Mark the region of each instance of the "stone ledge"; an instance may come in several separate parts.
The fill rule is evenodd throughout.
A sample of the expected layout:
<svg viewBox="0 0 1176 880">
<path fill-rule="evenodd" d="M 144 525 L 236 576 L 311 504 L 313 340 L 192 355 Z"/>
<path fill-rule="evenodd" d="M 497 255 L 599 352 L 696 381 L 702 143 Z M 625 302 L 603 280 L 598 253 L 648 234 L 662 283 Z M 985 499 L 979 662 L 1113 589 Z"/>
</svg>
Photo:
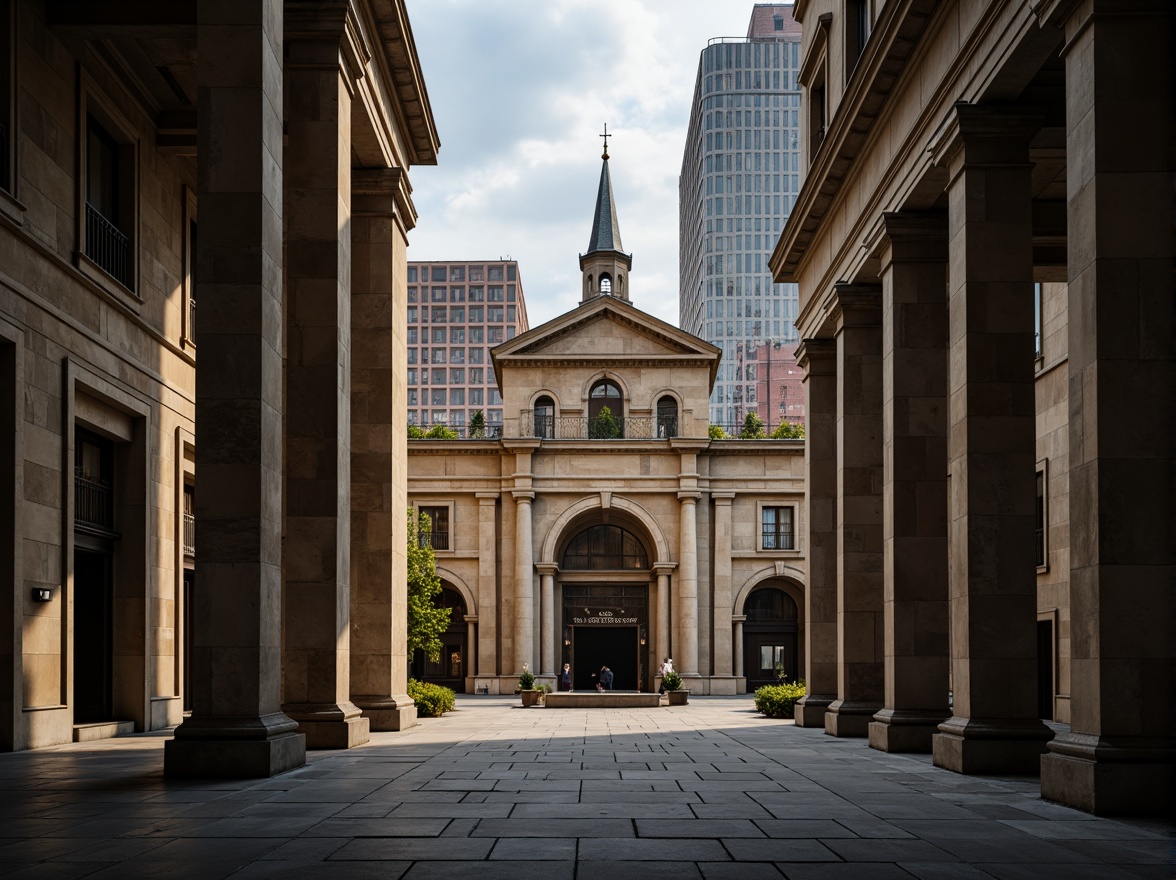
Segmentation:
<svg viewBox="0 0 1176 880">
<path fill-rule="evenodd" d="M 544 703 L 546 708 L 637 708 L 658 707 L 661 699 L 657 693 L 647 693 L 599 692 L 588 691 L 586 692 L 554 692 L 546 696 Z"/>
</svg>

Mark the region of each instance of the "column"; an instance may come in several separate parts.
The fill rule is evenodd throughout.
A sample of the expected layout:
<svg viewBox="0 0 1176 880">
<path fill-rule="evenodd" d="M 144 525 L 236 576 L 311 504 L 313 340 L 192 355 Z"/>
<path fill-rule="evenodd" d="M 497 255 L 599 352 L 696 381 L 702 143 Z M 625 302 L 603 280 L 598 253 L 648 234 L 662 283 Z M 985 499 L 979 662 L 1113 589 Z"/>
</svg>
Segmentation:
<svg viewBox="0 0 1176 880">
<path fill-rule="evenodd" d="M 309 748 L 350 748 L 369 740 L 369 722 L 350 698 L 350 491 L 351 251 L 350 220 L 351 178 L 351 92 L 357 72 L 347 64 L 340 47 L 346 23 L 346 7 L 333 5 L 321 10 L 288 11 L 286 23 L 286 263 L 287 319 L 285 443 L 286 521 L 283 563 L 284 584 L 283 707 L 305 733 Z"/>
<path fill-rule="evenodd" d="M 477 646 L 477 615 L 466 615 L 464 619 L 467 625 L 467 636 L 466 669 L 465 678 L 471 680 L 476 678 L 478 670 L 476 644 Z"/>
<path fill-rule="evenodd" d="M 1070 730 L 1053 740 L 1041 762 L 1041 796 L 1100 814 L 1159 813 L 1173 805 L 1176 716 L 1171 698 L 1176 657 L 1173 586 L 1176 551 L 1174 535 L 1174 439 L 1171 427 L 1176 421 L 1176 318 L 1173 307 L 1172 8 L 1167 2 L 1124 5 L 1097 0 L 1081 5 L 1065 23 L 1067 105 L 1070 453 L 1070 577 L 1072 674 Z"/>
<path fill-rule="evenodd" d="M 414 221 L 402 187 L 407 184 L 400 169 L 368 169 L 352 171 L 351 415 L 350 484 L 351 546 L 351 644 L 350 695 L 374 731 L 399 730 L 416 724 L 416 709 L 407 693 L 406 620 L 402 610 L 407 600 L 405 546 L 407 538 L 405 485 L 407 444 L 403 423 L 407 397 L 402 366 L 406 361 L 404 322 L 406 291 L 404 275 L 393 270 L 404 265 L 407 230 Z"/>
<path fill-rule="evenodd" d="M 534 670 L 534 573 L 532 526 L 532 501 L 535 493 L 515 490 L 513 494 L 515 502 L 516 525 L 515 566 L 515 660 L 516 671 L 521 673 L 525 664 Z"/>
<path fill-rule="evenodd" d="M 803 340 L 796 353 L 797 364 L 804 370 L 806 426 L 805 458 L 806 474 L 806 545 L 807 581 L 804 598 L 805 634 L 804 644 L 807 694 L 794 706 L 796 726 L 824 728 L 826 709 L 837 697 L 838 630 L 837 625 L 837 456 L 836 413 L 837 399 L 836 340 L 811 338 Z"/>
<path fill-rule="evenodd" d="M 711 493 L 714 501 L 715 518 L 713 548 L 714 589 L 713 618 L 713 670 L 715 676 L 730 676 L 733 670 L 731 617 L 732 607 L 731 553 L 732 549 L 732 505 L 735 493 Z"/>
<path fill-rule="evenodd" d="M 551 563 L 536 565 L 540 575 L 541 587 L 540 604 L 541 612 L 539 672 L 546 675 L 552 674 L 561 667 L 555 652 L 556 641 L 555 624 L 556 618 L 554 604 L 554 577 L 557 567 Z"/>
<path fill-rule="evenodd" d="M 478 629 L 478 641 L 476 647 L 478 657 L 477 674 L 480 679 L 484 679 L 489 693 L 498 693 L 496 676 L 499 672 L 497 660 L 497 592 L 497 547 L 498 543 L 497 514 L 498 493 L 477 493 L 479 508 Z M 493 683 L 487 679 L 496 679 Z"/>
<path fill-rule="evenodd" d="M 230 9 L 224 4 L 201 3 L 198 7 L 197 42 L 199 49 L 198 195 L 202 210 L 197 256 L 203 302 L 208 302 L 208 315 L 202 318 L 200 364 L 197 371 L 196 410 L 201 435 L 196 453 L 202 488 L 196 499 L 201 531 L 201 588 L 195 594 L 192 661 L 193 713 L 165 745 L 165 774 L 170 777 L 266 777 L 305 763 L 305 738 L 280 708 L 281 619 L 282 413 L 282 187 L 283 25 L 281 4 L 242 4 Z"/>
<path fill-rule="evenodd" d="M 954 716 L 942 724 L 933 739 L 934 764 L 963 773 L 1036 773 L 1051 731 L 1037 718 L 1036 676 L 1035 473 L 1035 409 L 1033 351 L 1033 271 L 1029 141 L 1040 121 L 1014 109 L 957 104 L 933 150 L 935 162 L 948 168 L 949 266 L 949 588 Z"/>
<path fill-rule="evenodd" d="M 684 676 L 699 677 L 698 659 L 697 528 L 696 521 L 699 492 L 684 493 L 679 491 L 680 517 L 679 609 L 678 657 L 674 667 Z"/>
<path fill-rule="evenodd" d="M 654 566 L 657 576 L 657 623 L 656 646 L 658 670 L 666 658 L 673 658 L 672 648 L 670 639 L 671 629 L 670 573 L 673 569 L 673 564 L 658 563 Z"/>
<path fill-rule="evenodd" d="M 883 670 L 882 482 L 881 291 L 877 285 L 837 284 L 836 293 L 837 441 L 837 577 L 838 695 L 825 714 L 825 733 L 835 736 L 866 736 L 871 717 L 883 707 Z"/>
<path fill-rule="evenodd" d="M 938 725 L 949 717 L 947 538 L 947 252 L 946 217 L 938 215 L 885 214 L 880 245 L 883 331 L 883 447 L 884 706 L 869 726 L 870 746 L 889 752 L 929 752 Z"/>
<path fill-rule="evenodd" d="M 735 657 L 735 675 L 739 678 L 744 678 L 745 674 L 744 657 L 744 632 L 743 625 L 746 620 L 746 615 L 737 615 L 732 617 L 732 621 L 734 625 L 735 636 L 735 645 L 734 649 Z"/>
</svg>

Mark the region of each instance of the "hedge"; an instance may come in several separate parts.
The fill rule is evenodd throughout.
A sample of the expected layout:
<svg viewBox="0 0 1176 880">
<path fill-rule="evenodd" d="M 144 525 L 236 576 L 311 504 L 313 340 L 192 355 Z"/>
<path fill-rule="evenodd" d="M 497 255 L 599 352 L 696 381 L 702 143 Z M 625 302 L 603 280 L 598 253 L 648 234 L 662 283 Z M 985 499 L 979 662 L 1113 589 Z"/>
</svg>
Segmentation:
<svg viewBox="0 0 1176 880">
<path fill-rule="evenodd" d="M 452 689 L 431 683 L 423 682 L 410 678 L 408 682 L 408 694 L 415 702 L 419 717 L 439 717 L 445 712 L 455 709 L 455 693 Z"/>
<path fill-rule="evenodd" d="M 756 709 L 767 717 L 776 718 L 792 718 L 794 713 L 794 704 L 806 694 L 805 682 L 800 682 L 764 686 L 757 689 L 754 695 Z"/>
</svg>

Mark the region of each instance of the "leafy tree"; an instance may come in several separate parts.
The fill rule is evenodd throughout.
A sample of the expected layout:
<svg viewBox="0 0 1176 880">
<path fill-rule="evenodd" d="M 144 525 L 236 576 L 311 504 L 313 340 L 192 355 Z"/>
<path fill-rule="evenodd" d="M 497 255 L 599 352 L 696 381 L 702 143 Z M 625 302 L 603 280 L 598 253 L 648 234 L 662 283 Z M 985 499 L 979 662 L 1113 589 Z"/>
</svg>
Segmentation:
<svg viewBox="0 0 1176 880">
<path fill-rule="evenodd" d="M 710 424 L 708 428 L 708 433 L 709 439 L 713 440 L 730 439 L 730 437 L 721 425 L 714 424 Z"/>
<path fill-rule="evenodd" d="M 740 439 L 766 439 L 766 433 L 763 422 L 757 412 L 753 410 L 747 413 L 740 434 Z"/>
<path fill-rule="evenodd" d="M 805 436 L 805 429 L 803 424 L 792 423 L 788 422 L 783 422 L 771 433 L 771 439 L 803 439 Z"/>
<path fill-rule="evenodd" d="M 468 431 L 468 435 L 470 439 L 480 439 L 485 437 L 486 429 L 485 417 L 482 410 L 476 410 L 471 416 Z"/>
<path fill-rule="evenodd" d="M 442 594 L 441 581 L 437 574 L 434 550 L 421 537 L 432 532 L 430 518 L 422 512 L 418 518 L 410 507 L 408 512 L 407 579 L 407 642 L 410 655 L 418 649 L 423 651 L 432 663 L 438 661 L 443 646 L 440 636 L 449 626 L 451 609 L 437 607 L 436 601 Z"/>
<path fill-rule="evenodd" d="M 619 437 L 621 433 L 621 425 L 608 406 L 602 406 L 598 414 L 589 422 L 589 439 L 613 439 Z"/>
</svg>

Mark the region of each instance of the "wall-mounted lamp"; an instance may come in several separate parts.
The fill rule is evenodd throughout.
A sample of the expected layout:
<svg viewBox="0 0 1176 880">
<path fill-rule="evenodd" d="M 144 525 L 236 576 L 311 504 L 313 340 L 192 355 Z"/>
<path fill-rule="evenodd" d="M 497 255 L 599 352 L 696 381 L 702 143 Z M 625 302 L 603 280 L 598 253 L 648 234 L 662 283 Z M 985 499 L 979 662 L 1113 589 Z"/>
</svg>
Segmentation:
<svg viewBox="0 0 1176 880">
<path fill-rule="evenodd" d="M 564 634 L 564 643 L 565 647 L 570 647 L 571 643 L 570 632 L 570 628 L 565 627 Z"/>
<path fill-rule="evenodd" d="M 32 599 L 36 602 L 48 602 L 52 600 L 52 588 L 36 587 L 32 589 Z"/>
<path fill-rule="evenodd" d="M 640 645 L 646 645 L 647 639 L 647 631 L 643 626 L 640 631 Z"/>
</svg>

